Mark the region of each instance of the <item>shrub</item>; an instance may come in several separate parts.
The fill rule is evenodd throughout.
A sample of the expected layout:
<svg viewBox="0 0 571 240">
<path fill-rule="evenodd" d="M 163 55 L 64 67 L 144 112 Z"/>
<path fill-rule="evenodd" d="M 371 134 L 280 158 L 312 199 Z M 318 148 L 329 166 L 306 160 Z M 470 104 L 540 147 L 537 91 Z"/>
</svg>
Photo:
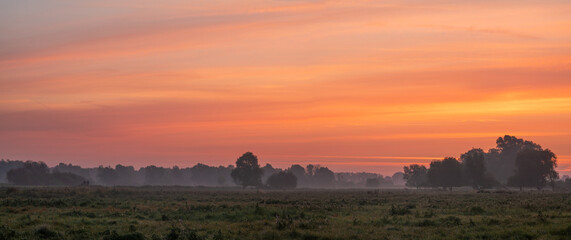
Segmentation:
<svg viewBox="0 0 571 240">
<path fill-rule="evenodd" d="M 36 229 L 35 234 L 36 236 L 41 239 L 61 239 L 62 237 L 59 233 L 50 229 L 46 226 L 40 226 Z"/>
</svg>

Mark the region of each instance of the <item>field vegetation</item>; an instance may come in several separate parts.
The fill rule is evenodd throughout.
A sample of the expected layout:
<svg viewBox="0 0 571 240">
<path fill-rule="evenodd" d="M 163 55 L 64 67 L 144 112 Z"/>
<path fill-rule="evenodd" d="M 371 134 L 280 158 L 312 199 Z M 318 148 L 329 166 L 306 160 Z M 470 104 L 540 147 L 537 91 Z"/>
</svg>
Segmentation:
<svg viewBox="0 0 571 240">
<path fill-rule="evenodd" d="M 358 189 L 336 190 L 265 190 L 232 188 L 148 187 L 6 187 L 0 188 L 0 239 L 202 239 L 538 239 L 571 239 L 571 193 L 542 192 L 537 190 L 515 191 L 478 191 L 466 188 L 451 191 L 435 190 Z"/>
</svg>

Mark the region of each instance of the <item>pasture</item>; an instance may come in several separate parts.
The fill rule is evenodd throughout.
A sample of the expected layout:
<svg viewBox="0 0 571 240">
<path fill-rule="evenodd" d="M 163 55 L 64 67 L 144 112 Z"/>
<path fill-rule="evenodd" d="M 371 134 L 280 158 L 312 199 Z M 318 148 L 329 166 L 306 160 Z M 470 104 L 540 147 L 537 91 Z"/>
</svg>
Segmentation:
<svg viewBox="0 0 571 240">
<path fill-rule="evenodd" d="M 431 190 L 387 190 L 383 189 L 317 190 L 304 189 L 283 191 L 273 190 L 173 187 L 79 187 L 67 188 L 45 187 L 22 188 L 2 187 L 0 191 L 0 239 L 219 239 L 571 239 L 571 193 L 499 191 L 478 192 L 464 189 L 450 192 Z"/>
</svg>

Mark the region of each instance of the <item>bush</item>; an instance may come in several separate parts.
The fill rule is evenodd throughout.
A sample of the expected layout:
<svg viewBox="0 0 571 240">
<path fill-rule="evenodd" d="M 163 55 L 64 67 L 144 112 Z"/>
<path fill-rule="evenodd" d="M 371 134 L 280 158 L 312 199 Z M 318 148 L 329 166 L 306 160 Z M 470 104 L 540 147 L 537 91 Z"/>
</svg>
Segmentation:
<svg viewBox="0 0 571 240">
<path fill-rule="evenodd" d="M 195 230 L 187 229 L 181 229 L 177 227 L 172 227 L 169 233 L 165 237 L 166 240 L 201 240 L 206 238 L 199 236 Z"/>
<path fill-rule="evenodd" d="M 36 229 L 35 234 L 36 236 L 41 239 L 61 239 L 62 237 L 59 233 L 54 231 L 50 229 L 46 226 L 40 226 Z"/>
</svg>

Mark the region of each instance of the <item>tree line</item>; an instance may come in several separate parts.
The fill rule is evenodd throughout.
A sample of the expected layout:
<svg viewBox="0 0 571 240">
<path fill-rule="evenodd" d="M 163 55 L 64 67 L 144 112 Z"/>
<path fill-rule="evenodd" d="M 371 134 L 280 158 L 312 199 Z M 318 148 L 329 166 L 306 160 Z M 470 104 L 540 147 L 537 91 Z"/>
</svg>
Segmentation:
<svg viewBox="0 0 571 240">
<path fill-rule="evenodd" d="M 324 188 L 339 187 L 343 188 L 360 187 L 383 187 L 404 185 L 419 188 L 426 187 L 451 189 L 455 187 L 469 186 L 478 189 L 507 186 L 514 187 L 533 187 L 541 189 L 548 184 L 553 187 L 558 184 L 571 190 L 571 182 L 567 175 L 558 183 L 559 174 L 554 170 L 557 166 L 557 157 L 551 150 L 542 148 L 539 144 L 507 135 L 496 140 L 496 147 L 487 151 L 477 148 L 472 149 L 462 154 L 459 159 L 452 157 L 432 161 L 428 166 L 414 164 L 404 167 L 404 172 L 398 172 L 390 176 L 363 172 L 359 173 L 335 172 L 324 166 L 310 164 L 305 167 L 295 164 L 286 169 L 275 168 L 269 164 L 260 167 L 257 156 L 247 151 L 236 160 L 236 165 L 214 167 L 199 163 L 192 167 L 182 168 L 175 166 L 171 168 L 159 167 L 153 165 L 136 169 L 132 166 L 117 165 L 113 167 L 109 166 L 100 166 L 96 168 L 84 168 L 75 165 L 61 163 L 50 169 L 44 162 L 0 160 L 0 183 L 4 179 L 11 183 L 21 185 L 84 185 L 91 184 L 111 186 L 177 185 L 182 186 L 219 186 L 266 187 L 280 189 L 289 189 L 298 187 L 311 188 Z"/>
<path fill-rule="evenodd" d="M 514 136 L 506 135 L 497 139 L 495 148 L 490 149 L 486 152 L 479 148 L 474 148 L 461 155 L 459 160 L 453 157 L 447 157 L 442 160 L 435 160 L 431 162 L 428 168 L 423 165 L 414 164 L 404 167 L 404 177 L 407 181 L 405 186 L 414 187 L 439 187 L 450 189 L 454 187 L 469 186 L 478 189 L 507 186 L 520 188 L 531 187 L 542 189 L 548 184 L 554 188 L 559 175 L 555 170 L 557 166 L 557 157 L 551 150 L 542 148 L 539 144 L 521 139 Z M 568 181 L 569 177 L 565 176 L 564 181 L 559 181 L 567 187 L 571 187 L 571 181 Z"/>
<path fill-rule="evenodd" d="M 342 172 L 335 173 L 328 168 L 315 164 L 310 164 L 304 167 L 298 164 L 291 165 L 288 169 L 274 168 L 270 163 L 261 168 L 258 163 L 258 158 L 250 151 L 237 158 L 236 165 L 214 167 L 199 163 L 192 167 L 182 168 L 175 166 L 171 168 L 161 167 L 152 165 L 136 169 L 132 166 L 126 166 L 119 164 L 114 167 L 108 166 L 100 166 L 96 168 L 85 168 L 75 165 L 62 163 L 50 168 L 44 162 L 0 160 L 0 182 L 7 182 L 18 185 L 65 185 L 69 186 L 80 185 L 129 186 L 162 185 L 222 187 L 243 186 L 266 187 L 284 189 L 300 187 L 304 188 L 359 187 L 374 187 L 400 185 L 404 185 L 403 174 L 399 172 L 391 176 L 384 176 L 379 174 L 362 172 L 358 173 Z M 250 165 L 250 169 L 243 167 Z"/>
</svg>

